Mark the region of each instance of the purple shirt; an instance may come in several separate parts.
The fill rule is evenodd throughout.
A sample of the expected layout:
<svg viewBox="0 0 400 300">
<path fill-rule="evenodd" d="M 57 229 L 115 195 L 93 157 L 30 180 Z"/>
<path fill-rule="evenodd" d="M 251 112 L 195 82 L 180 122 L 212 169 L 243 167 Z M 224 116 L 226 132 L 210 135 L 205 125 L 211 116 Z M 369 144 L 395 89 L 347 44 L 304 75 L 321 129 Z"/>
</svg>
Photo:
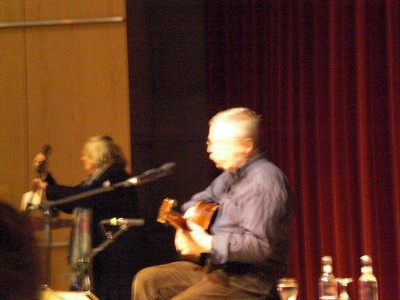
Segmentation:
<svg viewBox="0 0 400 300">
<path fill-rule="evenodd" d="M 290 243 L 290 236 L 289 229 L 292 203 L 286 177 L 281 170 L 261 154 L 248 162 L 234 173 L 224 172 L 220 175 L 203 191 L 195 195 L 181 207 L 184 212 L 198 201 L 203 199 L 217 202 L 219 206 L 216 217 L 210 228 L 210 232 L 213 236 L 212 243 L 212 258 L 213 264 L 224 264 L 228 262 L 236 262 L 259 266 L 268 265 L 270 261 L 286 267 Z"/>
</svg>

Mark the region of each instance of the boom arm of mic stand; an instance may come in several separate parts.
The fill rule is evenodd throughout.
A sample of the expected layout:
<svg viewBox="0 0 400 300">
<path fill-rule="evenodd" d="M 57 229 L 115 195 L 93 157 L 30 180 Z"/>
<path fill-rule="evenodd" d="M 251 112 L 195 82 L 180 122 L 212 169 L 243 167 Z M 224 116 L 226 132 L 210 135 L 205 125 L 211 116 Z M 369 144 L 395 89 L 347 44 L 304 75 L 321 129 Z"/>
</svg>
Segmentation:
<svg viewBox="0 0 400 300">
<path fill-rule="evenodd" d="M 69 203 L 86 198 L 103 193 L 115 190 L 116 187 L 113 185 L 110 186 L 102 187 L 95 189 L 90 190 L 85 192 L 70 196 L 53 201 L 49 201 L 44 205 L 48 205 L 50 207 Z"/>
<path fill-rule="evenodd" d="M 51 276 L 50 275 L 51 270 L 50 261 L 50 256 L 52 240 L 51 227 L 52 217 L 51 212 L 51 208 L 58 205 L 70 203 L 79 200 L 103 193 L 115 190 L 116 188 L 123 187 L 127 187 L 126 182 L 121 182 L 116 184 L 102 187 L 95 189 L 90 190 L 82 193 L 70 196 L 53 201 L 46 201 L 46 203 L 41 204 L 40 207 L 43 211 L 44 219 L 44 232 L 45 240 L 44 244 L 46 249 L 46 267 L 45 284 L 48 284 Z M 90 255 L 83 259 L 91 259 L 111 243 L 113 239 L 111 240 L 107 240 L 97 248 L 93 249 Z M 118 236 L 127 229 L 120 229 L 113 238 L 119 237 Z M 104 247 L 100 250 L 100 246 Z"/>
<path fill-rule="evenodd" d="M 117 231 L 113 234 L 108 234 L 106 238 L 101 244 L 94 248 L 92 248 L 88 255 L 78 260 L 72 267 L 72 269 L 78 270 L 80 265 L 87 263 L 90 263 L 95 256 L 102 251 L 107 248 L 110 244 L 114 242 L 117 237 L 118 237 L 124 232 L 128 230 L 128 226 L 125 225 L 121 225 L 118 231 Z"/>
<path fill-rule="evenodd" d="M 85 257 L 81 258 L 75 263 L 71 266 L 71 269 L 75 271 L 84 276 L 85 276 L 89 266 L 93 258 L 102 251 L 106 249 L 110 244 L 114 242 L 116 238 L 120 236 L 123 232 L 127 231 L 129 227 L 125 224 L 120 226 L 118 231 L 116 231 L 113 235 L 112 233 L 108 233 L 106 234 L 106 238 L 101 244 L 96 247 L 91 249 L 90 251 Z M 84 290 L 85 287 L 81 286 L 82 287 L 78 287 L 79 290 Z"/>
<path fill-rule="evenodd" d="M 102 193 L 114 190 L 116 187 L 112 185 L 106 187 L 102 187 L 78 194 L 63 198 L 53 201 L 47 201 L 39 206 L 42 209 L 44 218 L 44 240 L 45 238 L 44 244 L 46 252 L 45 280 L 45 284 L 48 285 L 50 281 L 51 275 L 50 277 L 51 267 L 50 261 L 52 238 L 51 227 L 52 223 L 52 219 L 51 208 L 58 205 L 69 203 L 79 200 Z"/>
<path fill-rule="evenodd" d="M 102 251 L 108 246 L 113 243 L 115 239 L 128 229 L 127 226 L 122 225 L 118 231 L 114 235 L 108 235 L 106 240 L 104 240 L 97 248 L 92 248 L 86 256 L 82 257 L 77 261 L 71 265 L 71 270 L 75 273 L 76 279 L 75 288 L 79 291 L 90 291 L 92 288 L 90 277 L 88 271 L 88 269 L 93 258 Z"/>
</svg>

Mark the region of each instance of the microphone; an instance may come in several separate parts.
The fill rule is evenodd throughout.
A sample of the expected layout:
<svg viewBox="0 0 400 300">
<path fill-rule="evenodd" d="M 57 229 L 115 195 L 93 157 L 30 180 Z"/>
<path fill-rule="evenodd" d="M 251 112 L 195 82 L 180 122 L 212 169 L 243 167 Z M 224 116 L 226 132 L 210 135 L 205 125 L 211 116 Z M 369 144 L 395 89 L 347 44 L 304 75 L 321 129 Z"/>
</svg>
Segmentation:
<svg viewBox="0 0 400 300">
<path fill-rule="evenodd" d="M 103 220 L 100 223 L 103 225 L 120 226 L 124 225 L 128 227 L 137 226 L 143 226 L 144 224 L 144 219 L 138 219 L 122 218 L 118 218 L 114 217 L 114 218 Z"/>
<path fill-rule="evenodd" d="M 132 177 L 128 179 L 123 182 L 115 184 L 114 187 L 118 187 L 121 186 L 126 187 L 145 184 L 159 179 L 168 175 L 172 174 L 173 169 L 177 166 L 175 162 L 170 162 L 165 164 L 158 168 L 151 169 L 145 172 L 140 175 Z"/>
</svg>

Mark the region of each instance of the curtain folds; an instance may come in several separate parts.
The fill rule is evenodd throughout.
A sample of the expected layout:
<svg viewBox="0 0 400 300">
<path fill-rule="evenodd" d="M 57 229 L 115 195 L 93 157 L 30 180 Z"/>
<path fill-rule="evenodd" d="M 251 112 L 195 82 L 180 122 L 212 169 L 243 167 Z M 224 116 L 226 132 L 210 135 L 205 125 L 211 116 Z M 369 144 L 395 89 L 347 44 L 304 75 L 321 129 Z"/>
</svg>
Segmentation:
<svg viewBox="0 0 400 300">
<path fill-rule="evenodd" d="M 317 299 L 317 282 L 320 272 L 320 257 L 331 254 L 334 261 L 334 272 L 337 277 L 351 277 L 356 281 L 360 272 L 360 256 L 367 254 L 372 256 L 381 299 L 391 299 L 400 289 L 400 253 L 400 166 L 400 3 L 393 1 L 355 0 L 273 1 L 265 0 L 217 1 L 207 0 L 206 7 L 208 110 L 210 116 L 220 110 L 235 106 L 248 106 L 262 115 L 265 130 L 264 145 L 270 159 L 282 168 L 288 176 L 296 197 L 296 215 L 293 221 L 294 241 L 289 276 L 295 276 L 301 284 L 300 299 Z M 356 282 L 350 284 L 351 299 L 357 299 Z"/>
</svg>

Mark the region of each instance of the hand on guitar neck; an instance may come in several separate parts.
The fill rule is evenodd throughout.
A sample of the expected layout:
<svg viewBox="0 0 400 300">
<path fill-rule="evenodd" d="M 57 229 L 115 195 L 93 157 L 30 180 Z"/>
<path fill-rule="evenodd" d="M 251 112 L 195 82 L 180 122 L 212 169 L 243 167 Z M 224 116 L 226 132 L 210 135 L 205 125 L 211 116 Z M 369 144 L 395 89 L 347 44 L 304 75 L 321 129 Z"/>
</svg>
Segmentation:
<svg viewBox="0 0 400 300">
<path fill-rule="evenodd" d="M 22 211 L 25 211 L 29 209 L 36 208 L 42 203 L 43 197 L 43 193 L 47 186 L 47 182 L 43 181 L 47 176 L 47 157 L 51 150 L 51 146 L 47 144 L 43 146 L 42 152 L 38 153 L 35 157 L 33 161 L 33 166 L 37 176 L 32 182 L 31 191 L 24 193 L 22 197 L 20 206 Z"/>
<path fill-rule="evenodd" d="M 47 166 L 47 159 L 51 151 L 51 147 L 49 144 L 45 144 L 43 147 L 42 151 L 36 155 L 33 161 L 33 165 L 35 170 L 38 175 L 39 178 L 44 179 L 47 177 L 47 171 L 48 173 Z"/>
<path fill-rule="evenodd" d="M 37 174 L 37 178 L 35 178 L 32 182 L 32 190 L 34 191 L 41 190 L 45 190 L 47 186 L 47 182 L 43 181 L 47 176 L 47 157 L 42 153 L 38 153 L 35 157 L 33 161 L 33 166 Z"/>
<path fill-rule="evenodd" d="M 198 263 L 202 253 L 207 253 L 211 252 L 211 246 L 212 236 L 207 231 L 212 222 L 213 218 L 218 207 L 217 203 L 208 202 L 201 199 L 192 210 L 192 216 L 188 219 L 178 212 L 174 211 L 175 201 L 171 199 L 165 199 L 160 207 L 157 221 L 161 223 L 168 224 L 177 229 L 175 237 L 175 245 L 178 252 L 182 255 L 184 259 Z"/>
</svg>

